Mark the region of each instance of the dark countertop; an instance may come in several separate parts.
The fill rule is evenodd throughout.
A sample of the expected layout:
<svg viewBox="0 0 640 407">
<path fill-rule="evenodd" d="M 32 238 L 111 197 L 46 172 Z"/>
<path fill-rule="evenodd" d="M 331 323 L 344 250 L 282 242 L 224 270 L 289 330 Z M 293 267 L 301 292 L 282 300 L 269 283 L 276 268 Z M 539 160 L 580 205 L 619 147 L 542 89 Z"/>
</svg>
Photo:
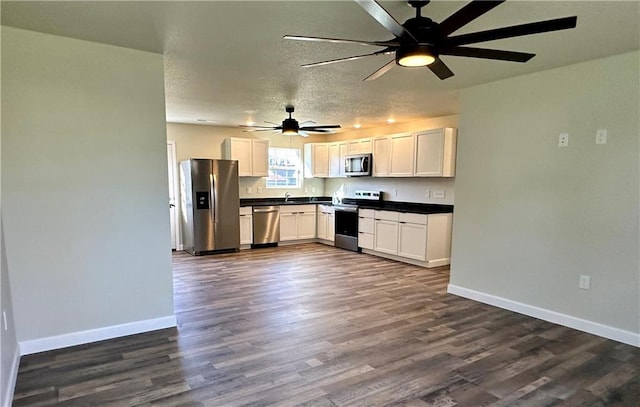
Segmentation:
<svg viewBox="0 0 640 407">
<path fill-rule="evenodd" d="M 437 204 L 421 203 L 405 202 L 383 201 L 373 201 L 345 198 L 343 203 L 350 204 L 356 204 L 359 208 L 368 209 L 387 210 L 401 212 L 424 214 L 443 213 L 451 213 L 455 210 L 453 205 Z"/>
<path fill-rule="evenodd" d="M 240 199 L 240 206 L 259 206 L 282 205 L 293 205 L 316 204 L 331 204 L 332 200 L 331 197 L 290 197 L 285 203 L 285 198 L 246 198 Z"/>
<path fill-rule="evenodd" d="M 359 208 L 385 210 L 403 212 L 424 214 L 443 213 L 453 213 L 454 205 L 403 202 L 358 200 L 349 198 L 345 198 L 343 203 L 350 204 L 356 204 Z M 286 203 L 284 198 L 250 198 L 240 199 L 240 206 L 258 206 L 281 205 L 327 204 L 331 205 L 332 201 L 331 197 L 290 197 Z"/>
</svg>

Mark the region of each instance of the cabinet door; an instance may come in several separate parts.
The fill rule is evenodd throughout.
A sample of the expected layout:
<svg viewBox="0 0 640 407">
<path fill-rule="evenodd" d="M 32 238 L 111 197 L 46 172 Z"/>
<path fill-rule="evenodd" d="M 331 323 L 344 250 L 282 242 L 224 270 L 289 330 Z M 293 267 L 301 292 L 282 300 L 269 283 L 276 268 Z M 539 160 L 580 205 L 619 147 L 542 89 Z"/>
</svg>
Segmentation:
<svg viewBox="0 0 640 407">
<path fill-rule="evenodd" d="M 252 244 L 253 240 L 252 215 L 240 215 L 240 244 Z"/>
<path fill-rule="evenodd" d="M 258 177 L 268 177 L 268 168 L 269 140 L 252 140 L 252 175 Z"/>
<path fill-rule="evenodd" d="M 442 176 L 444 144 L 444 134 L 443 129 L 436 129 L 416 134 L 416 153 L 415 174 L 421 176 Z"/>
<path fill-rule="evenodd" d="M 327 238 L 327 214 L 319 210 L 317 214 L 317 238 L 326 240 Z"/>
<path fill-rule="evenodd" d="M 311 239 L 316 237 L 316 212 L 315 211 L 311 212 L 306 212 L 298 213 L 298 239 Z"/>
<path fill-rule="evenodd" d="M 329 177 L 329 144 L 314 144 L 312 149 L 313 151 L 313 177 Z"/>
<path fill-rule="evenodd" d="M 345 142 L 339 144 L 339 155 L 340 159 L 339 166 L 339 176 L 342 177 L 346 177 L 345 172 L 345 158 L 348 153 L 348 144 Z"/>
<path fill-rule="evenodd" d="M 389 173 L 389 164 L 390 158 L 389 154 L 390 140 L 388 137 L 383 137 L 379 138 L 375 138 L 373 141 L 373 167 L 372 176 L 387 176 Z"/>
<path fill-rule="evenodd" d="M 348 154 L 371 153 L 372 151 L 372 143 L 371 139 L 360 139 L 348 141 Z"/>
<path fill-rule="evenodd" d="M 229 159 L 238 161 L 238 166 L 239 176 L 252 176 L 252 139 L 230 138 L 229 141 Z"/>
<path fill-rule="evenodd" d="M 413 176 L 415 153 L 415 140 L 414 135 L 411 134 L 407 135 L 395 135 L 390 137 L 390 154 L 389 175 L 396 176 Z"/>
<path fill-rule="evenodd" d="M 280 241 L 295 240 L 298 238 L 297 227 L 297 213 L 284 213 L 280 212 Z"/>
<path fill-rule="evenodd" d="M 326 239 L 330 241 L 334 241 L 335 239 L 335 216 L 332 212 L 327 214 L 326 229 Z"/>
<path fill-rule="evenodd" d="M 399 224 L 399 238 L 398 255 L 409 258 L 422 261 L 426 261 L 427 225 L 401 222 Z"/>
<path fill-rule="evenodd" d="M 340 143 L 334 143 L 329 145 L 329 172 L 328 177 L 340 177 L 340 162 L 341 164 L 340 155 Z"/>
<path fill-rule="evenodd" d="M 398 251 L 398 223 L 399 222 L 375 219 L 374 250 L 384 253 L 397 255 Z"/>
</svg>

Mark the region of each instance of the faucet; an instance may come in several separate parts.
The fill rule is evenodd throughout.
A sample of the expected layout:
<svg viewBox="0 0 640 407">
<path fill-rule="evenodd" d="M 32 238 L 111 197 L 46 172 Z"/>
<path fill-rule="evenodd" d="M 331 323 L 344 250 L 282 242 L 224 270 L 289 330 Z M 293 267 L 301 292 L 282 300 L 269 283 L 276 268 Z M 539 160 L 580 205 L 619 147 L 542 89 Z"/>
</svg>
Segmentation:
<svg viewBox="0 0 640 407">
<path fill-rule="evenodd" d="M 285 202 L 287 202 L 290 196 L 291 196 L 289 192 L 287 191 L 284 196 L 285 196 Z"/>
</svg>

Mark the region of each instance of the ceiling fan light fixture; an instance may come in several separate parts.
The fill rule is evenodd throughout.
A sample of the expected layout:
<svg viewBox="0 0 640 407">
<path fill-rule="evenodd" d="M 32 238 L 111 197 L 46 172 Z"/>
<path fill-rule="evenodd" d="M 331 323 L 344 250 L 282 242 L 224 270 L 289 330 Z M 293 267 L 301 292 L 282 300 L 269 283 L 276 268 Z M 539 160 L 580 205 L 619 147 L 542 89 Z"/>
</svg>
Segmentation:
<svg viewBox="0 0 640 407">
<path fill-rule="evenodd" d="M 290 117 L 290 118 L 284 120 L 282 124 L 282 134 L 285 135 L 294 136 L 299 135 L 299 126 L 298 122 L 294 119 Z"/>
<path fill-rule="evenodd" d="M 407 67 L 420 67 L 432 64 L 436 59 L 430 46 L 424 45 L 415 45 L 415 46 L 399 48 L 396 52 L 396 64 Z"/>
</svg>

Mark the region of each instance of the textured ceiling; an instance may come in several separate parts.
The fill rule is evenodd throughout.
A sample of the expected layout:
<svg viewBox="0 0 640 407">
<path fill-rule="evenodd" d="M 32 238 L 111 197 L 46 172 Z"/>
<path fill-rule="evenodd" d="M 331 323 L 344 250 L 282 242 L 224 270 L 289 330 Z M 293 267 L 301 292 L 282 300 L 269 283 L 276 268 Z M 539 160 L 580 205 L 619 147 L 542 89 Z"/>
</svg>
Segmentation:
<svg viewBox="0 0 640 407">
<path fill-rule="evenodd" d="M 167 121 L 199 124 L 198 119 L 209 120 L 212 125 L 234 126 L 252 120 L 259 124 L 265 121 L 280 122 L 286 117 L 284 105 L 294 104 L 298 121 L 314 120 L 319 124 L 340 124 L 347 129 L 358 121 L 363 127 L 380 125 L 391 116 L 399 122 L 458 113 L 458 90 L 470 86 L 635 50 L 640 47 L 640 1 L 508 1 L 459 30 L 457 34 L 574 15 L 579 16 L 576 29 L 483 43 L 482 47 L 537 53 L 536 57 L 524 64 L 447 56 L 441 57 L 455 73 L 454 77 L 441 81 L 426 68 L 395 68 L 375 81 L 362 82 L 363 78 L 391 60 L 391 56 L 381 56 L 317 67 L 301 68 L 300 64 L 372 52 L 380 48 L 357 45 L 290 41 L 281 39 L 284 34 L 334 37 L 367 40 L 385 40 L 394 38 L 354 1 L 296 1 L 104 2 L 2 1 L 2 24 L 37 31 L 164 54 Z M 423 9 L 423 13 L 438 23 L 467 3 L 456 1 L 433 1 Z M 390 1 L 381 4 L 401 23 L 415 13 L 405 2 Z"/>
</svg>

